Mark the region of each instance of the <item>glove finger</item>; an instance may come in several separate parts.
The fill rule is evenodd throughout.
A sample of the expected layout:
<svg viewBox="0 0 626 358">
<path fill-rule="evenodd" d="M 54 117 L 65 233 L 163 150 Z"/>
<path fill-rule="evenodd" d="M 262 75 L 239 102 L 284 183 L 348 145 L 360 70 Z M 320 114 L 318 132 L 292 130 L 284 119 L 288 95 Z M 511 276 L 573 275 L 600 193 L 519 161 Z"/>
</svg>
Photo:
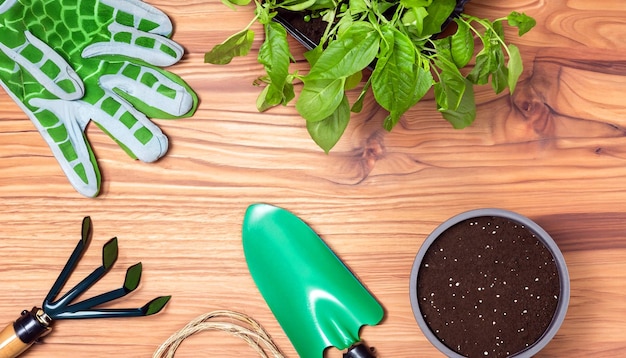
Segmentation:
<svg viewBox="0 0 626 358">
<path fill-rule="evenodd" d="M 84 113 L 85 108 L 83 101 L 67 101 L 36 98 L 29 101 L 29 105 L 39 108 L 33 112 L 24 105 L 23 108 L 49 146 L 69 181 L 78 192 L 88 197 L 95 197 L 100 189 L 100 174 L 95 157 L 84 134 L 84 130 L 88 120 L 78 117 L 79 113 Z"/>
<path fill-rule="evenodd" d="M 21 44 L 11 48 L 0 42 L 0 50 L 9 58 L 28 72 L 47 90 L 55 96 L 61 99 L 68 100 L 72 100 L 82 98 L 84 94 L 84 86 L 82 81 L 69 64 L 51 48 L 29 32 L 25 30 L 23 41 Z M 14 71 L 18 70 L 16 67 Z"/>
<path fill-rule="evenodd" d="M 110 92 L 117 90 L 128 101 L 132 103 L 144 113 L 153 118 L 174 118 L 184 116 L 192 111 L 197 103 L 197 98 L 191 89 L 185 84 L 183 80 L 174 75 L 154 68 L 127 63 L 115 74 L 104 75 L 100 77 L 99 83 L 102 88 Z"/>
<path fill-rule="evenodd" d="M 83 58 L 90 58 L 103 55 L 117 55 L 132 58 L 146 62 L 152 65 L 163 67 L 173 65 L 179 61 L 184 53 L 184 49 L 177 43 L 170 39 L 157 34 L 147 33 L 128 26 L 113 23 L 107 28 L 111 33 L 111 38 L 109 42 L 97 42 L 86 47 L 81 54 Z"/>
<path fill-rule="evenodd" d="M 141 31 L 147 32 L 169 37 L 172 32 L 172 24 L 168 16 L 158 9 L 139 0 L 101 0 L 102 3 L 111 7 L 114 9 L 113 17 L 115 21 L 126 26 L 133 27 Z"/>
<path fill-rule="evenodd" d="M 112 91 L 105 90 L 106 94 L 96 103 L 90 109 L 90 117 L 96 124 L 122 147 L 131 157 L 136 158 L 144 162 L 153 162 L 160 158 L 167 152 L 168 146 L 168 140 L 161 130 L 144 115 L 122 98 Z"/>
<path fill-rule="evenodd" d="M 17 4 L 17 0 L 4 0 L 4 2 L 2 3 L 0 3 L 0 14 L 2 14 L 9 10 L 16 2 Z"/>
</svg>

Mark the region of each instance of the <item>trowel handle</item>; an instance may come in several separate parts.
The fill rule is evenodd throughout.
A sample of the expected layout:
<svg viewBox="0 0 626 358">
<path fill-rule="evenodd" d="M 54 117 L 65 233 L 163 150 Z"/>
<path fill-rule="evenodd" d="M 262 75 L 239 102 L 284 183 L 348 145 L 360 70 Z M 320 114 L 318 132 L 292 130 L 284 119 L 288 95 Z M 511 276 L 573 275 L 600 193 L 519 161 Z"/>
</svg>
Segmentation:
<svg viewBox="0 0 626 358">
<path fill-rule="evenodd" d="M 347 352 L 343 354 L 343 358 L 375 358 L 376 356 L 373 351 L 373 350 L 369 348 L 364 342 L 359 342 L 349 348 Z"/>
<path fill-rule="evenodd" d="M 14 322 L 7 325 L 0 333 L 0 358 L 15 358 L 25 351 L 41 337 L 49 333 L 51 329 L 49 326 L 49 321 L 44 320 L 45 314 L 41 309 L 33 308 L 30 312 L 25 310 L 19 318 Z"/>
</svg>

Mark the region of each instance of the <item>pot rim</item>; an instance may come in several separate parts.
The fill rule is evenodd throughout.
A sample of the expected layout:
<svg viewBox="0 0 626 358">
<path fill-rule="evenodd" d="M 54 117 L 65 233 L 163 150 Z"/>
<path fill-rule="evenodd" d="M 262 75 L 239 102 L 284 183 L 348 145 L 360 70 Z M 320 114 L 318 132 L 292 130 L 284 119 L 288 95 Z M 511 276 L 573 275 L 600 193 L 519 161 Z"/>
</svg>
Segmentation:
<svg viewBox="0 0 626 358">
<path fill-rule="evenodd" d="M 410 297 L 412 309 L 416 320 L 420 328 L 430 343 L 447 356 L 454 358 L 462 358 L 463 356 L 442 343 L 430 329 L 422 316 L 417 297 L 417 279 L 422 260 L 433 242 L 445 231 L 454 225 L 465 220 L 477 217 L 490 216 L 502 217 L 523 224 L 528 230 L 532 231 L 550 252 L 554 258 L 559 276 L 560 294 L 555 313 L 550 324 L 541 337 L 531 345 L 522 351 L 516 353 L 511 357 L 528 358 L 536 354 L 547 345 L 556 334 L 565 318 L 570 298 L 570 284 L 569 275 L 565 260 L 556 243 L 546 231 L 531 219 L 517 213 L 503 209 L 495 208 L 483 208 L 464 212 L 452 217 L 441 224 L 429 235 L 420 248 L 415 258 L 410 275 Z"/>
</svg>

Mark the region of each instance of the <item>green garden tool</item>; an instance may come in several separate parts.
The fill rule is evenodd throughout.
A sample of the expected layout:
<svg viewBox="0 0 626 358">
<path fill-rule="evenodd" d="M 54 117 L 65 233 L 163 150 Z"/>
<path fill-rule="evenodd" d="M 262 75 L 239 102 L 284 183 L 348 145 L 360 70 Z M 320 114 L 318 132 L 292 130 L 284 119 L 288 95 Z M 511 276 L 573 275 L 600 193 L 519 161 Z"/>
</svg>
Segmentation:
<svg viewBox="0 0 626 358">
<path fill-rule="evenodd" d="M 360 358 L 373 357 L 373 352 L 359 339 L 359 331 L 362 325 L 377 325 L 384 315 L 383 308 L 314 231 L 295 215 L 283 209 L 265 204 L 254 204 L 249 207 L 245 215 L 242 234 L 244 252 L 251 275 L 273 313 L 301 358 L 320 358 L 327 347 L 334 346 L 340 350 L 347 349 L 344 358 Z"/>
<path fill-rule="evenodd" d="M 55 299 L 67 281 L 87 248 L 92 235 L 92 227 L 90 218 L 85 216 L 82 227 L 81 238 L 57 279 L 44 300 L 41 308 L 35 307 L 29 311 L 25 309 L 17 320 L 0 331 L 0 358 L 13 358 L 21 354 L 40 338 L 50 333 L 52 321 L 59 319 L 77 319 L 145 316 L 157 313 L 166 305 L 171 296 L 163 296 L 155 298 L 140 308 L 96 308 L 101 305 L 127 295 L 138 287 L 142 270 L 141 262 L 132 266 L 127 271 L 123 287 L 74 303 L 72 302 L 86 291 L 107 273 L 117 259 L 118 253 L 117 238 L 110 239 L 103 247 L 102 265 L 98 267 L 90 274 L 58 299 Z"/>
</svg>

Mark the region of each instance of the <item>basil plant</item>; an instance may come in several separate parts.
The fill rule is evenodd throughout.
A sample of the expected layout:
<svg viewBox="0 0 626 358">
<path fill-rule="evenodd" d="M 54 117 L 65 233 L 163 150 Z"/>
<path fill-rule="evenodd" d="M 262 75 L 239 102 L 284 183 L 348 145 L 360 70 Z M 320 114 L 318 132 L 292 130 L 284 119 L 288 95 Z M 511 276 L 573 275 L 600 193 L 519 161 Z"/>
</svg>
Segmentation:
<svg viewBox="0 0 626 358">
<path fill-rule="evenodd" d="M 504 23 L 517 28 L 520 37 L 535 25 L 534 19 L 522 13 L 512 12 L 508 16 L 491 21 L 462 13 L 452 18 L 453 24 L 448 22 L 457 5 L 456 0 L 282 0 L 266 0 L 255 3 L 255 16 L 247 27 L 227 39 L 205 54 L 205 62 L 216 64 L 227 64 L 236 56 L 247 55 L 252 46 L 254 34 L 250 27 L 257 21 L 264 26 L 265 38 L 258 53 L 258 61 L 264 66 L 266 74 L 259 79 L 264 86 L 257 100 L 257 109 L 263 111 L 278 105 L 285 105 L 296 99 L 294 84 L 300 81 L 303 85 L 294 107 L 306 121 L 308 131 L 315 142 L 327 153 L 338 142 L 348 124 L 352 112 L 360 112 L 366 92 L 371 90 L 377 103 L 389 113 L 383 124 L 385 129 L 390 130 L 397 124 L 402 115 L 419 101 L 433 87 L 438 111 L 455 128 L 464 128 L 474 121 L 476 114 L 473 86 L 490 83 L 496 94 L 508 89 L 512 94 L 524 68 L 518 47 L 505 42 Z M 280 10 L 302 12 L 306 19 L 321 19 L 326 26 L 318 45 L 304 54 L 311 68 L 305 75 L 289 69 L 294 59 L 289 49 L 286 29 L 273 19 Z M 363 81 L 362 71 L 371 70 L 354 104 L 349 102 L 346 91 L 357 88 Z M 250 5 L 250 0 L 221 0 L 230 7 Z M 449 35 L 440 36 L 445 24 L 451 30 Z M 463 74 L 461 70 L 467 65 L 469 69 Z"/>
</svg>

